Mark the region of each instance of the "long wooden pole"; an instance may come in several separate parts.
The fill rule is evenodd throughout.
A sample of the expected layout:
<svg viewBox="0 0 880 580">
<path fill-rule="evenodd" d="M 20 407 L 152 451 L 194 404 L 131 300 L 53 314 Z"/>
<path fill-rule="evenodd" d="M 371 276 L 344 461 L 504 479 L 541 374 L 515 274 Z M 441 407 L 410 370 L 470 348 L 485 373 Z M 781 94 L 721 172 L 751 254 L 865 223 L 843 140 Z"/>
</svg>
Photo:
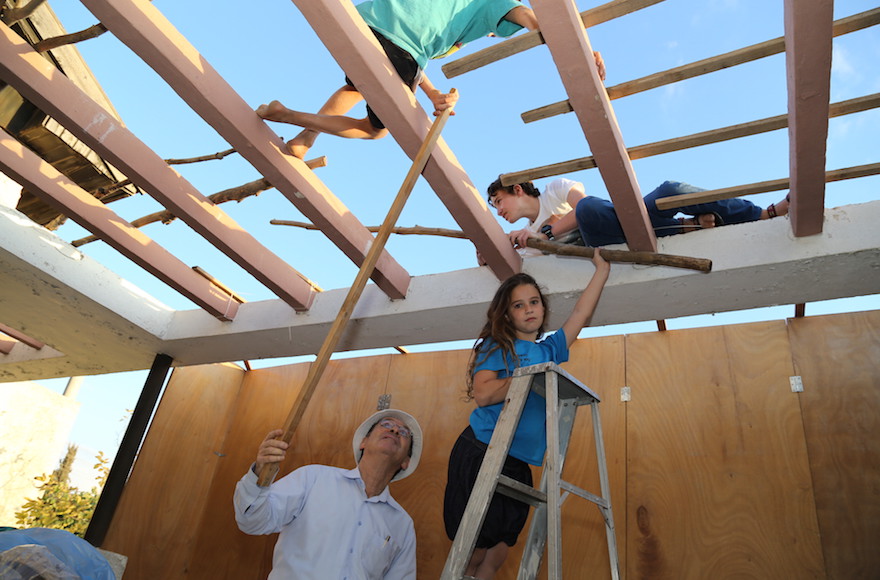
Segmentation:
<svg viewBox="0 0 880 580">
<path fill-rule="evenodd" d="M 690 269 L 705 272 L 711 271 L 711 260 L 706 259 L 655 253 L 602 249 L 602 256 L 609 261 L 634 263 L 646 265 L 659 265 Z M 593 248 L 530 238 L 526 242 L 529 247 L 538 249 L 545 253 L 592 258 L 593 254 Z M 414 227 L 394 227 L 392 233 L 403 235 L 430 235 L 461 239 L 469 239 L 462 231 L 438 228 L 416 226 Z M 278 219 L 274 219 L 269 222 L 274 225 L 283 225 L 315 230 L 320 229 L 311 223 Z M 369 231 L 378 231 L 378 226 L 366 226 Z"/>
<path fill-rule="evenodd" d="M 361 294 L 364 289 L 397 220 L 418 178 L 430 157 L 431 153 L 452 110 L 448 108 L 436 118 L 419 150 L 407 175 L 388 213 L 375 238 L 336 318 L 315 360 L 310 367 L 306 380 L 283 426 L 282 440 L 289 443 L 302 417 L 320 379 Z M 259 475 L 258 484 L 264 487 L 272 483 L 280 467 L 278 463 L 265 464 Z"/>
</svg>

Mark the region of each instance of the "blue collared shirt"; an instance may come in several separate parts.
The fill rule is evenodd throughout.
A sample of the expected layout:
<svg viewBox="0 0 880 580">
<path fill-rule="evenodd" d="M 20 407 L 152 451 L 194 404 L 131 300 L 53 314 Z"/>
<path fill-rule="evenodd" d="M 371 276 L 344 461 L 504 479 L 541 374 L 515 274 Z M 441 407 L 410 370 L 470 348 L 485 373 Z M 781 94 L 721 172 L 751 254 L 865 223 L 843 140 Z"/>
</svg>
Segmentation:
<svg viewBox="0 0 880 580">
<path fill-rule="evenodd" d="M 416 579 L 416 539 L 412 519 L 391 496 L 387 486 L 380 495 L 368 498 L 358 468 L 348 470 L 320 465 L 309 465 L 298 469 L 266 488 L 257 486 L 257 477 L 251 468 L 236 485 L 234 500 L 236 521 L 243 532 L 254 535 L 280 532 L 274 551 L 273 568 L 268 580 L 323 580 Z"/>
</svg>

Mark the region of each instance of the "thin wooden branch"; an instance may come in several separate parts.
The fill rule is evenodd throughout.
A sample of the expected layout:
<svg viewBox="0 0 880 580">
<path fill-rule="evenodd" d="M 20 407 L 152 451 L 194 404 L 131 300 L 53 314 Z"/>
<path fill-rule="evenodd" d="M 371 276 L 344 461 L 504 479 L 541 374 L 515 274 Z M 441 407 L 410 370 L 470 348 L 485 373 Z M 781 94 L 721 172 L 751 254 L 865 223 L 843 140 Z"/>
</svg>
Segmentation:
<svg viewBox="0 0 880 580">
<path fill-rule="evenodd" d="M 519 35 L 458 59 L 443 66 L 441 70 L 449 79 L 526 50 L 545 43 L 539 31 L 532 31 Z M 614 0 L 600 6 L 580 13 L 585 29 L 624 15 L 658 3 L 663 0 Z"/>
<path fill-rule="evenodd" d="M 33 45 L 34 50 L 41 53 L 63 46 L 74 44 L 97 37 L 107 32 L 107 28 L 101 23 L 99 23 L 81 31 L 53 37 L 41 40 Z"/>
<path fill-rule="evenodd" d="M 468 239 L 462 231 L 439 228 L 433 228 L 418 226 L 412 227 L 393 227 L 392 233 L 400 235 L 429 235 L 462 239 Z M 273 219 L 269 224 L 298 227 L 311 230 L 320 230 L 317 226 L 307 222 Z M 378 232 L 380 226 L 367 226 L 368 231 L 374 232 Z"/>
<path fill-rule="evenodd" d="M 241 202 L 245 198 L 257 195 L 262 192 L 273 187 L 264 177 L 211 195 L 207 198 L 217 205 L 231 201 Z M 178 218 L 168 209 L 135 219 L 131 224 L 138 228 L 160 221 L 166 225 Z M 77 247 L 99 240 L 98 236 L 91 235 L 71 242 L 72 246 Z M 326 157 L 322 156 L 305 162 L 311 168 L 322 167 L 326 165 Z M 169 164 L 174 161 L 181 163 L 190 163 L 194 159 L 198 160 L 213 159 L 222 157 L 206 156 L 202 158 L 194 158 L 183 160 L 168 160 Z M 120 187 L 126 182 L 121 182 L 113 187 Z M 214 155 L 221 155 L 226 152 L 222 152 Z"/>
<path fill-rule="evenodd" d="M 264 177 L 257 180 L 232 188 L 224 190 L 208 196 L 208 199 L 217 205 L 231 201 L 239 202 L 248 197 L 254 196 L 273 187 Z M 178 218 L 175 214 L 167 209 L 138 218 L 130 223 L 134 226 L 139 228 L 152 223 L 161 222 L 167 225 Z M 70 242 L 75 248 L 99 240 L 98 236 L 93 235 Z"/>
<path fill-rule="evenodd" d="M 9 8 L 4 10 L 0 10 L 0 14 L 2 14 L 2 20 L 7 26 L 11 26 L 19 21 L 28 17 L 41 5 L 46 1 L 44 0 L 32 0 L 25 5 L 14 8 Z"/>
<path fill-rule="evenodd" d="M 786 178 L 731 187 L 674 196 L 657 200 L 657 207 L 661 210 L 673 209 L 678 207 L 769 192 L 790 189 L 790 180 Z M 825 183 L 880 174 L 880 163 L 873 163 L 825 172 Z"/>
<path fill-rule="evenodd" d="M 666 153 L 758 134 L 788 127 L 787 114 L 772 117 L 675 138 L 627 148 L 630 159 L 634 160 Z M 544 177 L 559 175 L 596 167 L 594 156 L 589 156 L 525 170 L 501 175 L 502 184 L 508 186 Z M 880 93 L 869 95 L 832 104 L 829 108 L 829 118 L 860 112 L 880 107 Z"/>
<path fill-rule="evenodd" d="M 784 52 L 785 48 L 784 37 L 779 37 L 761 43 L 656 73 L 606 88 L 610 99 L 616 99 L 681 81 Z M 838 36 L 880 24 L 880 7 L 840 19 L 834 23 L 832 34 Z M 568 100 L 564 100 L 521 113 L 522 122 L 528 123 L 571 112 L 572 108 Z"/>
<path fill-rule="evenodd" d="M 710 272 L 712 267 L 712 260 L 706 259 L 639 251 L 611 250 L 602 248 L 601 253 L 602 257 L 611 262 L 622 262 L 646 265 L 657 265 L 688 269 L 704 272 Z M 545 252 L 565 256 L 592 258 L 595 248 L 534 239 L 530 238 L 527 242 L 528 246 Z"/>
<path fill-rule="evenodd" d="M 646 265 L 661 265 L 695 270 L 705 272 L 711 271 L 711 260 L 646 252 L 638 252 L 602 249 L 602 256 L 610 261 L 636 263 Z M 592 258 L 594 248 L 534 239 L 528 239 L 527 246 L 548 253 L 560 255 Z M 409 235 L 436 235 L 453 238 L 468 239 L 461 231 L 417 226 L 413 227 L 394 227 L 391 233 Z M 317 230 L 317 227 L 310 223 L 274 219 L 269 222 L 275 225 L 284 225 L 313 230 Z M 377 231 L 379 227 L 373 226 L 368 226 L 369 231 Z"/>
<path fill-rule="evenodd" d="M 165 162 L 170 165 L 175 165 L 195 163 L 204 161 L 215 160 L 220 160 L 231 154 L 236 152 L 234 148 L 229 149 L 212 154 L 188 158 L 176 159 L 166 159 Z"/>
</svg>

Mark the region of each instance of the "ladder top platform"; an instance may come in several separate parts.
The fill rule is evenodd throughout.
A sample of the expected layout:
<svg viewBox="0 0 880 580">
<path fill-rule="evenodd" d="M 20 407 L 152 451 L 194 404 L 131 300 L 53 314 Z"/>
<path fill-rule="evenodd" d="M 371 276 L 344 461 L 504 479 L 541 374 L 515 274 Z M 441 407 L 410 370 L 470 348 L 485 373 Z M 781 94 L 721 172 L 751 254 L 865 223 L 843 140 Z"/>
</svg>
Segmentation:
<svg viewBox="0 0 880 580">
<path fill-rule="evenodd" d="M 532 380 L 531 389 L 545 397 L 545 372 L 552 371 L 558 375 L 558 399 L 563 400 L 577 399 L 577 404 L 590 404 L 600 401 L 600 397 L 588 387 L 579 381 L 557 364 L 552 362 L 547 362 L 525 367 L 520 367 L 515 370 L 513 377 L 518 377 L 526 375 L 534 375 Z"/>
</svg>

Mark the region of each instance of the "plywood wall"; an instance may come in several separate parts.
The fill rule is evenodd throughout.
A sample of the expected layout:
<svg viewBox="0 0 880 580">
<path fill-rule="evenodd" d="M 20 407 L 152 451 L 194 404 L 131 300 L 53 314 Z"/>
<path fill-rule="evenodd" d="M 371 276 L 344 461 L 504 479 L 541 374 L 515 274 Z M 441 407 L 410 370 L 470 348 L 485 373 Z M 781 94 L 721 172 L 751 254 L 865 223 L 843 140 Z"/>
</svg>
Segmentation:
<svg viewBox="0 0 880 580">
<path fill-rule="evenodd" d="M 880 535 L 880 371 L 880 312 L 593 339 L 577 341 L 566 369 L 598 393 L 623 579 L 785 578 L 880 578 L 880 558 L 874 544 Z M 265 433 L 282 423 L 308 371 L 308 363 L 247 372 L 226 365 L 175 369 L 103 547 L 130 556 L 126 580 L 201 578 L 242 580 L 266 578 L 275 537 L 250 537 L 236 530 L 230 502 L 234 484 L 249 466 Z M 379 395 L 391 394 L 391 404 L 418 417 L 425 434 L 425 452 L 416 474 L 392 486 L 392 493 L 414 518 L 418 540 L 419 578 L 438 578 L 450 545 L 442 526 L 442 501 L 449 449 L 466 423 L 473 404 L 463 400 L 467 350 L 332 360 L 294 438 L 295 446 L 282 472 L 313 462 L 352 467 L 351 434 L 360 421 L 375 409 Z M 566 578 L 610 578 L 603 519 L 594 505 L 573 496 L 563 507 L 563 564 Z M 585 408 L 578 416 L 563 478 L 596 493 L 600 492 L 589 410 Z M 805 393 L 792 393 L 789 376 L 802 375 Z M 498 579 L 515 579 L 515 566 L 509 563 Z M 630 386 L 631 401 L 621 402 L 620 388 Z"/>
</svg>

